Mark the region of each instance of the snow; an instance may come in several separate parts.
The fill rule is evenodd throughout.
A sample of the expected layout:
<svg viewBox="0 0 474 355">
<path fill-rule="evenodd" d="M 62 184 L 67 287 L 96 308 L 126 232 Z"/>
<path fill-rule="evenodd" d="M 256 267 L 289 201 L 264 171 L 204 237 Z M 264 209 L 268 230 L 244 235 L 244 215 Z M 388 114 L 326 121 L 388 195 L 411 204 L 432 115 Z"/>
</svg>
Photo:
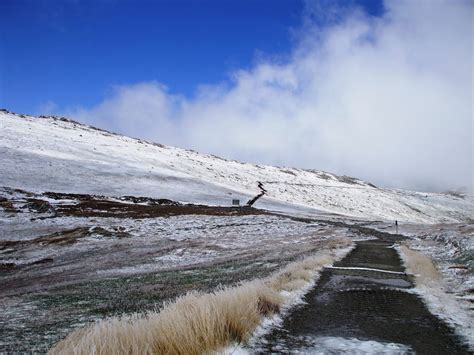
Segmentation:
<svg viewBox="0 0 474 355">
<path fill-rule="evenodd" d="M 35 266 L 29 272 L 31 277 L 47 274 L 61 278 L 66 271 L 81 268 L 81 277 L 88 279 L 147 273 L 244 258 L 262 258 L 262 268 L 273 267 L 265 262 L 276 255 L 283 257 L 287 254 L 306 252 L 320 243 L 335 237 L 350 234 L 345 227 L 336 228 L 316 223 L 299 222 L 285 217 L 265 215 L 230 216 L 188 215 L 142 219 L 107 217 L 76 217 L 50 216 L 25 209 L 21 201 L 25 201 L 28 196 L 40 199 L 44 195 L 34 195 L 0 188 L 0 197 L 14 199 L 20 213 L 9 213 L 0 208 L 0 241 L 28 242 L 55 233 L 64 233 L 81 227 L 87 231 L 72 243 L 58 245 L 54 243 L 45 245 L 37 244 L 20 246 L 0 251 L 0 260 L 2 264 L 29 265 L 47 259 L 62 260 L 58 266 L 48 264 L 46 268 Z M 52 205 L 65 200 L 48 199 Z M 112 236 L 104 235 L 103 231 L 109 231 Z M 118 230 L 125 236 L 117 237 Z"/>
<path fill-rule="evenodd" d="M 405 225 L 401 227 L 404 234 L 412 236 L 407 242 L 410 248 L 430 257 L 434 263 L 441 279 L 427 279 L 422 275 L 418 275 L 415 289 L 413 291 L 424 299 L 431 312 L 452 325 L 455 330 L 467 340 L 471 348 L 474 349 L 474 310 L 472 306 L 472 290 L 474 290 L 474 229 L 471 223 L 461 224 L 443 224 L 427 226 L 411 225 Z M 398 249 L 405 262 L 407 257 Z"/>
<path fill-rule="evenodd" d="M 400 232 L 410 237 L 409 246 L 432 257 L 443 277 L 442 282 L 417 286 L 414 291 L 425 299 L 431 311 L 451 324 L 473 344 L 472 291 L 474 287 L 473 265 L 474 233 L 471 219 L 474 215 L 474 197 L 377 188 L 365 182 L 322 172 L 242 163 L 169 146 L 164 146 L 103 131 L 73 122 L 51 117 L 22 116 L 0 111 L 0 196 L 12 201 L 19 212 L 12 214 L 0 207 L 0 241 L 30 241 L 36 238 L 81 227 L 90 229 L 87 235 L 68 245 L 50 245 L 5 249 L 0 252 L 1 263 L 24 267 L 23 277 L 33 280 L 47 276 L 51 285 L 62 285 L 70 274 L 76 278 L 75 282 L 185 268 L 242 259 L 252 259 L 262 268 L 273 268 L 277 264 L 270 262 L 291 255 L 303 255 L 332 238 L 354 235 L 345 227 L 299 221 L 274 215 L 224 216 L 180 216 L 144 219 L 89 217 L 56 217 L 48 212 L 39 214 L 23 208 L 29 198 L 39 198 L 55 205 L 77 203 L 77 200 L 58 199 L 2 188 L 9 187 L 35 192 L 49 191 L 106 195 L 110 200 L 125 203 L 120 197 L 126 195 L 164 198 L 181 202 L 214 205 L 230 205 L 232 199 L 240 199 L 241 205 L 259 193 L 258 182 L 262 182 L 267 194 L 254 206 L 299 217 L 326 218 L 344 218 L 345 222 L 370 223 L 370 227 L 393 232 L 393 220 L 398 220 Z M 412 351 L 404 345 L 356 339 L 328 337 L 310 337 L 304 340 L 307 346 L 292 352 L 315 353 L 404 353 Z M 284 293 L 287 303 L 281 315 L 265 320 L 254 336 L 255 342 L 273 327 L 278 325 L 288 310 L 302 301 L 302 296 L 313 286 L 314 282 L 302 289 Z M 94 231 L 97 226 L 115 235 L 119 229 L 126 237 L 109 237 Z M 233 354 L 247 353 L 247 349 L 236 346 L 226 351 Z M 47 259 L 55 259 L 53 264 L 34 264 Z"/>
<path fill-rule="evenodd" d="M 471 351 L 474 351 L 474 322 L 472 309 L 470 309 L 464 304 L 463 304 L 451 294 L 447 293 L 445 285 L 442 282 L 437 284 L 425 285 L 418 285 L 412 290 L 408 290 L 420 296 L 426 303 L 431 313 L 442 319 L 447 323 L 452 326 L 456 333 L 460 335 L 462 339 L 468 343 Z"/>
<path fill-rule="evenodd" d="M 305 336 L 303 341 L 309 344 L 307 347 L 291 350 L 292 355 L 300 353 L 307 354 L 337 354 L 341 353 L 360 354 L 379 354 L 383 353 L 398 354 L 409 354 L 414 353 L 412 349 L 406 345 L 394 343 L 384 343 L 371 340 L 361 340 L 354 338 L 332 337 L 315 337 Z"/>
<path fill-rule="evenodd" d="M 0 117 L 0 185 L 32 191 L 45 191 L 87 193 L 114 196 L 128 195 L 166 198 L 177 201 L 217 205 L 230 205 L 232 199 L 240 199 L 242 204 L 260 192 L 256 183 L 261 182 L 268 193 L 256 203 L 256 207 L 310 214 L 322 212 L 339 214 L 360 218 L 407 221 L 425 223 L 462 221 L 474 215 L 474 200 L 469 196 L 464 198 L 446 194 L 425 193 L 377 188 L 363 181 L 341 177 L 328 173 L 307 170 L 241 163 L 174 147 L 149 143 L 136 139 L 114 134 L 76 123 L 52 117 L 42 118 L 18 115 L 2 111 Z"/>
</svg>

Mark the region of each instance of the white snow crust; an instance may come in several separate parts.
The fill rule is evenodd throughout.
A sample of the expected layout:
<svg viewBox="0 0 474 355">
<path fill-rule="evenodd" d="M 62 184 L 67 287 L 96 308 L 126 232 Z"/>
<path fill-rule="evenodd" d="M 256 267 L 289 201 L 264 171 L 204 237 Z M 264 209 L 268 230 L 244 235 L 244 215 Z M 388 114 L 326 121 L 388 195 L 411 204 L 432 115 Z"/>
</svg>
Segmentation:
<svg viewBox="0 0 474 355">
<path fill-rule="evenodd" d="M 425 193 L 377 188 L 363 181 L 318 171 L 241 163 L 174 147 L 151 143 L 128 137 L 114 134 L 68 120 L 55 117 L 38 117 L 19 115 L 0 110 L 0 185 L 37 192 L 42 191 L 101 194 L 111 196 L 129 195 L 171 199 L 176 201 L 217 205 L 229 205 L 232 199 L 240 199 L 242 203 L 259 193 L 258 182 L 262 182 L 267 194 L 257 202 L 256 207 L 278 210 L 312 213 L 316 211 L 339 214 L 360 218 L 407 221 L 425 223 L 464 221 L 474 215 L 474 203 L 472 197 L 461 197 L 449 194 Z"/>
</svg>

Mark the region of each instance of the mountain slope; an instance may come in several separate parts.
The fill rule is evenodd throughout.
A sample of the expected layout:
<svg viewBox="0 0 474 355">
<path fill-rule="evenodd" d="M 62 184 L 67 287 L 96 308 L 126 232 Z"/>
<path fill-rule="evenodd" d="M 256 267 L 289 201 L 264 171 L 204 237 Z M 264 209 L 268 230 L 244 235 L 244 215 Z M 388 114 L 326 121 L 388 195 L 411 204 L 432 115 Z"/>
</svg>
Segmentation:
<svg viewBox="0 0 474 355">
<path fill-rule="evenodd" d="M 285 209 L 297 206 L 362 218 L 395 220 L 432 223 L 441 221 L 452 222 L 468 219 L 474 214 L 472 197 L 465 198 L 451 195 L 382 189 L 357 179 L 316 171 L 241 163 L 170 146 L 165 146 L 107 132 L 63 118 L 51 117 L 38 117 L 19 115 L 3 110 L 0 115 L 0 185 L 34 191 L 46 191 L 145 196 L 170 199 L 185 202 L 227 205 L 236 197 L 243 203 L 261 192 L 257 182 L 261 182 L 267 193 L 254 206 L 275 209 Z"/>
</svg>

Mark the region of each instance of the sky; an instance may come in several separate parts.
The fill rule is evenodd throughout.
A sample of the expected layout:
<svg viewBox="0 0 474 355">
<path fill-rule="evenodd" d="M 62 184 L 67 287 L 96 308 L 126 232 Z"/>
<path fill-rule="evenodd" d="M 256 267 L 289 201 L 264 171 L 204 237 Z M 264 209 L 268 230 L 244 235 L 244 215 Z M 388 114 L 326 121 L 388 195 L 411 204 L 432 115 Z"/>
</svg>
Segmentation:
<svg viewBox="0 0 474 355">
<path fill-rule="evenodd" d="M 279 0 L 199 1 L 181 0 L 131 1 L 109 0 L 2 0 L 0 4 L 0 106 L 19 113 L 64 115 L 92 125 L 133 136 L 249 162 L 317 169 L 359 177 L 382 186 L 434 191 L 466 187 L 472 191 L 473 169 L 472 78 L 473 2 L 468 0 L 393 0 L 379 1 Z"/>
</svg>

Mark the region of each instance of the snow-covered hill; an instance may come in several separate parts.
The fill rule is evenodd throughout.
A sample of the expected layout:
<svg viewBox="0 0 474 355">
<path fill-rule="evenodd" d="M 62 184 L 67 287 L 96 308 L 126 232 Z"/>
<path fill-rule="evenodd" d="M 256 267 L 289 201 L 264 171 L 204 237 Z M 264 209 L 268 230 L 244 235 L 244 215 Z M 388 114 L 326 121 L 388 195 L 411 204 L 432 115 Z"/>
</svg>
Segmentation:
<svg viewBox="0 0 474 355">
<path fill-rule="evenodd" d="M 130 195 L 172 199 L 177 201 L 221 205 L 229 205 L 232 199 L 240 199 L 242 203 L 259 193 L 258 182 L 262 183 L 268 193 L 254 206 L 273 209 L 305 208 L 362 218 L 395 220 L 417 222 L 452 222 L 470 219 L 474 214 L 474 203 L 472 198 L 441 194 L 382 189 L 357 179 L 316 171 L 241 163 L 170 146 L 165 146 L 115 134 L 77 123 L 64 118 L 23 116 L 2 110 L 0 114 L 0 185 L 32 191 L 49 191 L 79 193 L 91 193 L 115 196 Z"/>
</svg>

